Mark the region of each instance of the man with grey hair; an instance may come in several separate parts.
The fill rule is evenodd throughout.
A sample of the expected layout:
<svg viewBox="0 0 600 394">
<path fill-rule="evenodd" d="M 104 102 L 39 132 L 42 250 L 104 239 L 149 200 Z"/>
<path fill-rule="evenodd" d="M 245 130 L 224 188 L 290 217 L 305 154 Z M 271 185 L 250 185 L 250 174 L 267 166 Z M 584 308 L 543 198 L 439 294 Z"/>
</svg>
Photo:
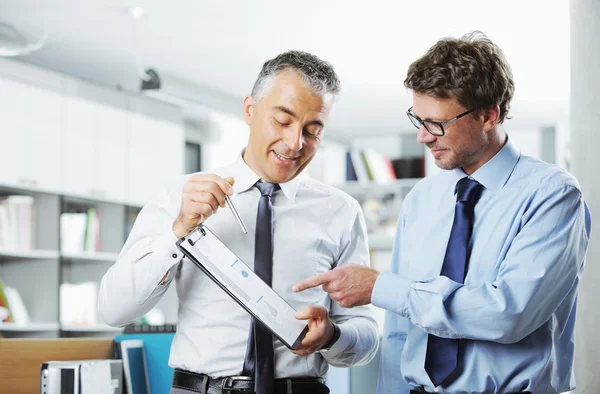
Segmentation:
<svg viewBox="0 0 600 394">
<path fill-rule="evenodd" d="M 364 219 L 357 201 L 341 191 L 310 178 L 303 171 L 316 154 L 340 86 L 338 78 L 331 65 L 308 53 L 290 50 L 264 64 L 252 91 L 244 100 L 243 116 L 250 129 L 248 144 L 234 163 L 209 173 L 192 174 L 165 188 L 163 192 L 142 210 L 118 259 L 103 278 L 99 298 L 100 315 L 112 326 L 123 326 L 149 311 L 158 301 L 175 278 L 179 300 L 179 318 L 169 363 L 175 370 L 172 393 L 231 393 L 240 392 L 261 394 L 284 393 L 329 393 L 323 381 L 329 365 L 344 367 L 368 363 L 374 356 L 378 346 L 378 330 L 369 306 L 345 310 L 320 289 L 299 293 L 292 292 L 292 285 L 300 280 L 350 263 L 368 265 L 369 256 Z M 308 321 L 308 332 L 297 350 L 291 352 L 263 326 L 238 305 L 177 249 L 176 242 L 199 224 L 203 223 L 297 311 L 295 318 Z M 248 235 L 241 234 L 230 213 L 218 209 L 225 206 L 225 196 L 230 196 L 248 228 Z"/>
</svg>

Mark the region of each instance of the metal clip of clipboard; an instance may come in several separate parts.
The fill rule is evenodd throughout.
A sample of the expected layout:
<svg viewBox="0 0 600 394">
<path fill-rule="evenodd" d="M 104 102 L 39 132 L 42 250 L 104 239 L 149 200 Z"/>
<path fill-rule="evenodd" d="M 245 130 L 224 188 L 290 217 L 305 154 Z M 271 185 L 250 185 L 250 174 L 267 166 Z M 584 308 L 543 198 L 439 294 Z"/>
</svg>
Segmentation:
<svg viewBox="0 0 600 394">
<path fill-rule="evenodd" d="M 294 316 L 295 310 L 269 286 L 263 281 L 226 246 L 205 226 L 200 224 L 191 233 L 177 241 L 178 248 L 197 266 L 249 313 L 271 330 L 275 336 L 290 349 L 296 349 L 299 345 L 308 330 L 307 322 L 298 320 Z"/>
</svg>

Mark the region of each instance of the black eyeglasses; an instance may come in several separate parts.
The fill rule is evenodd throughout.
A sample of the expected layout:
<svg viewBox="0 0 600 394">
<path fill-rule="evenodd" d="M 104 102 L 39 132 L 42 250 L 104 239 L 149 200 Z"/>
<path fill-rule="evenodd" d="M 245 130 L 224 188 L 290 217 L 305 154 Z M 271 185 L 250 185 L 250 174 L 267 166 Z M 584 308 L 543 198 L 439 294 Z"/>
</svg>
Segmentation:
<svg viewBox="0 0 600 394">
<path fill-rule="evenodd" d="M 431 134 L 435 136 L 444 136 L 445 132 L 444 127 L 450 123 L 473 112 L 473 110 L 469 110 L 446 121 L 442 122 L 437 122 L 429 120 L 423 120 L 416 115 L 413 111 L 413 106 L 406 111 L 408 117 L 414 126 L 418 129 L 423 125 L 427 131 Z"/>
</svg>

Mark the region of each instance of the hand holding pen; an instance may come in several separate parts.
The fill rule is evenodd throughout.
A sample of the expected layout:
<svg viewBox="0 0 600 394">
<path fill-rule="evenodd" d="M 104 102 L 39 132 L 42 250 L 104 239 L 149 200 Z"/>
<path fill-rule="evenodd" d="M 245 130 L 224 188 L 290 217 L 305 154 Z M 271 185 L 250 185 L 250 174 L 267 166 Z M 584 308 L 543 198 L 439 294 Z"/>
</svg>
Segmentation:
<svg viewBox="0 0 600 394">
<path fill-rule="evenodd" d="M 234 191 L 232 187 L 234 180 L 232 177 L 223 178 L 215 174 L 193 174 L 183 186 L 180 211 L 172 226 L 173 232 L 177 238 L 181 238 L 185 236 L 200 224 L 204 222 L 220 208 L 228 204 L 242 228 L 246 232 L 239 215 L 231 203 L 229 196 L 233 195 Z"/>
</svg>

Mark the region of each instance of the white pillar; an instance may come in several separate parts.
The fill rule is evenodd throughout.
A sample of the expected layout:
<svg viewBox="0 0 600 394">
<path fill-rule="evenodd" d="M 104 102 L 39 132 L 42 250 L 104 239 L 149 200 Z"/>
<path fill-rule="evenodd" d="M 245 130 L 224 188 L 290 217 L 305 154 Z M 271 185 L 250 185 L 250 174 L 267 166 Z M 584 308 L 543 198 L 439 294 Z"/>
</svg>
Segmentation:
<svg viewBox="0 0 600 394">
<path fill-rule="evenodd" d="M 575 366 L 577 385 L 576 393 L 597 393 L 600 388 L 600 301 L 600 221 L 600 176 L 599 172 L 600 130 L 600 2 L 596 0 L 571 0 L 570 7 L 571 41 L 571 129 L 572 160 L 571 171 L 579 181 L 592 216 L 592 233 L 587 256 L 587 263 L 580 289 L 577 316 L 577 326 Z"/>
</svg>

